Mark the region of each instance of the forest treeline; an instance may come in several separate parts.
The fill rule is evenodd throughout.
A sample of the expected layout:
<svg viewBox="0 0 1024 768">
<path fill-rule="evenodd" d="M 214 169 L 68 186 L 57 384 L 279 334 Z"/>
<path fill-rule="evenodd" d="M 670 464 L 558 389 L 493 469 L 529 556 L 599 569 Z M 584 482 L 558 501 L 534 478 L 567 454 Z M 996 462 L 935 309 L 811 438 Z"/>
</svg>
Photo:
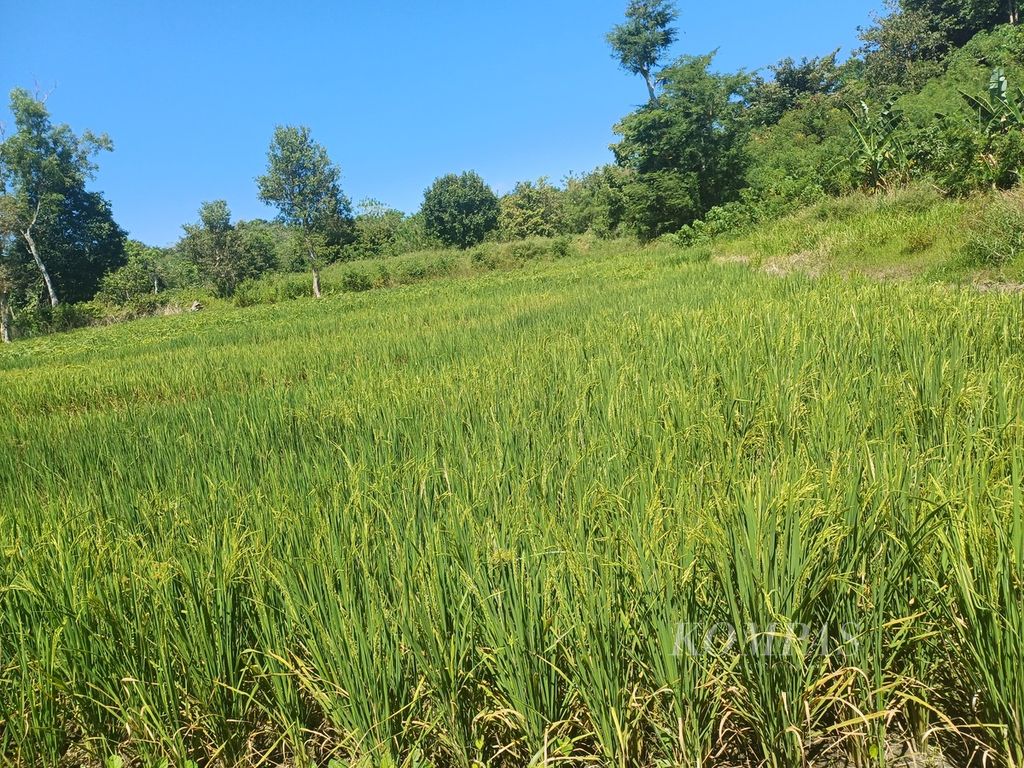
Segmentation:
<svg viewBox="0 0 1024 768">
<path fill-rule="evenodd" d="M 442 176 L 425 192 L 421 209 L 411 216 L 372 199 L 354 205 L 341 189 L 341 171 L 306 127 L 280 126 L 274 131 L 264 175 L 257 179 L 260 199 L 279 210 L 276 220 L 234 221 L 225 200 L 204 202 L 173 248 L 157 248 L 127 238 L 102 194 L 89 188 L 99 155 L 114 148 L 109 138 L 53 123 L 44 98 L 16 88 L 11 94 L 12 123 L 0 142 L 0 325 L 3 339 L 75 326 L 109 312 L 144 314 L 157 310 L 180 289 L 201 289 L 226 298 L 267 272 L 309 272 L 311 294 L 320 295 L 320 268 L 336 261 L 389 257 L 430 248 L 469 248 L 486 241 L 571 236 L 667 238 L 686 246 L 724 233 L 748 229 L 825 198 L 860 190 L 886 190 L 924 182 L 953 197 L 1018 185 L 1024 160 L 1024 42 L 1016 0 L 899 0 L 861 32 L 862 46 L 844 61 L 837 51 L 819 58 L 785 59 L 761 71 L 720 72 L 713 52 L 667 58 L 678 37 L 679 13 L 670 0 L 630 0 L 623 20 L 606 37 L 616 59 L 643 82 L 644 103 L 617 123 L 614 162 L 555 184 L 544 178 L 522 182 L 500 197 L 474 171 Z"/>
</svg>

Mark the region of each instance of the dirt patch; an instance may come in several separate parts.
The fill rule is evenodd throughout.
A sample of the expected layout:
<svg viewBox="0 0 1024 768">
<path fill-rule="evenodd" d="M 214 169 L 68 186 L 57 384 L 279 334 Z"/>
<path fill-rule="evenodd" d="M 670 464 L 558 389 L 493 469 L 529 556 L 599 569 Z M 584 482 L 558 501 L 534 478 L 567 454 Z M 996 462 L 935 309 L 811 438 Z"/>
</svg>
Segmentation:
<svg viewBox="0 0 1024 768">
<path fill-rule="evenodd" d="M 762 272 L 773 275 L 783 276 L 797 273 L 807 275 L 811 277 L 819 277 L 826 269 L 820 254 L 810 251 L 803 251 L 793 254 L 769 258 L 762 263 L 760 268 Z"/>
<path fill-rule="evenodd" d="M 1024 283 L 1009 282 L 977 281 L 972 285 L 978 290 L 984 292 L 1011 293 L 1019 293 L 1024 292 Z"/>
</svg>

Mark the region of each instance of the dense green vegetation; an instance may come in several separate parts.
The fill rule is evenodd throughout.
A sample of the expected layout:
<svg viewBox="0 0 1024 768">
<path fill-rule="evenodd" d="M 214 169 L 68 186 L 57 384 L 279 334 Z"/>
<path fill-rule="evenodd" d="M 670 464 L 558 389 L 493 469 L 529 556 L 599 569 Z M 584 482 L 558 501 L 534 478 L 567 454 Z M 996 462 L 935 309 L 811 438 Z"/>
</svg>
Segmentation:
<svg viewBox="0 0 1024 768">
<path fill-rule="evenodd" d="M 1018 588 L 1024 575 L 1024 383 L 1024 307 L 1018 297 L 904 284 L 763 277 L 741 266 L 688 263 L 688 252 L 664 245 L 637 251 L 618 243 L 488 276 L 158 319 L 18 343 L 0 352 L 0 381 L 6 396 L 0 462 L 0 646 L 0 752 L 15 765 L 96 762 L 114 754 L 142 765 L 275 764 L 494 766 L 561 763 L 566 756 L 610 766 L 756 764 L 796 766 L 842 754 L 870 766 L 898 748 L 943 750 L 953 765 L 974 757 L 1023 764 L 1024 648 Z M 814 635 L 770 656 L 752 649 L 807 626 Z M 761 632 L 729 645 L 725 624 Z"/>
</svg>

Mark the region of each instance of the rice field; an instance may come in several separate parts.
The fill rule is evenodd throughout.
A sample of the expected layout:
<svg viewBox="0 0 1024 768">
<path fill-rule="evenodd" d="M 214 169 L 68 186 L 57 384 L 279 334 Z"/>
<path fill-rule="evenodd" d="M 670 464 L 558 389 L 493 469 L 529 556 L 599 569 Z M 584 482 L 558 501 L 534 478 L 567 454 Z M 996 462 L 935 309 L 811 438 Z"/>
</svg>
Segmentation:
<svg viewBox="0 0 1024 768">
<path fill-rule="evenodd" d="M 8 766 L 355 766 L 465 768 L 528 766 L 896 766 L 910 753 L 950 765 L 1024 766 L 1024 303 L 1021 298 L 913 284 L 763 276 L 737 265 L 689 264 L 680 252 L 658 247 L 594 253 L 470 279 L 454 278 L 385 290 L 156 319 L 18 343 L 0 351 L 0 758 Z"/>
</svg>

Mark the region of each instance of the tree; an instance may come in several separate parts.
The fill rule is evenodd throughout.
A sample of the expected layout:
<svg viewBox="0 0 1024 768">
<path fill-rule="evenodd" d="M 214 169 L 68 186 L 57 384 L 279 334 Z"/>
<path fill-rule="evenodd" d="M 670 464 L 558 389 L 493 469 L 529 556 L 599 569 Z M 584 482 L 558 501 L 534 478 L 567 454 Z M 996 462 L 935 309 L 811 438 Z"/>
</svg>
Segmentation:
<svg viewBox="0 0 1024 768">
<path fill-rule="evenodd" d="M 862 31 L 861 38 L 865 44 L 859 53 L 863 56 L 868 83 L 878 95 L 883 96 L 894 90 L 911 92 L 919 89 L 931 78 L 942 74 L 945 57 L 954 49 L 964 46 L 979 33 L 1006 23 L 1015 25 L 1020 23 L 1020 0 L 885 0 L 890 12 L 876 19 L 872 26 Z"/>
<path fill-rule="evenodd" d="M 979 32 L 992 29 L 997 25 L 1005 23 L 1016 24 L 1020 21 L 1018 0 L 900 0 L 900 8 L 905 12 L 918 13 L 929 19 L 932 27 L 943 34 L 952 46 L 959 47 L 963 45 Z"/>
<path fill-rule="evenodd" d="M 357 258 L 385 258 L 420 249 L 430 247 L 431 243 L 423 231 L 422 216 L 409 216 L 376 200 L 366 199 L 359 203 L 359 212 L 355 219 L 355 240 L 352 250 Z"/>
<path fill-rule="evenodd" d="M 523 239 L 531 236 L 552 237 L 560 233 L 562 226 L 562 191 L 550 185 L 544 177 L 535 182 L 519 182 L 511 193 L 500 199 L 499 225 L 502 237 L 507 240 Z"/>
<path fill-rule="evenodd" d="M 450 174 L 437 179 L 425 192 L 422 207 L 425 228 L 428 235 L 449 246 L 467 248 L 482 242 L 489 232 L 498 226 L 499 202 L 497 197 L 478 174 L 472 171 L 458 175 Z"/>
<path fill-rule="evenodd" d="M 21 251 L 37 268 L 51 306 L 56 307 L 63 296 L 72 301 L 91 298 L 105 272 L 123 263 L 124 232 L 113 222 L 109 206 L 100 194 L 87 191 L 85 185 L 94 175 L 96 166 L 92 159 L 98 152 L 113 150 L 109 137 L 85 131 L 80 138 L 66 125 L 53 125 L 44 101 L 16 88 L 11 94 L 10 110 L 14 117 L 15 132 L 0 144 L 0 215 L 9 231 L 16 233 L 15 252 Z"/>
<path fill-rule="evenodd" d="M 308 127 L 277 126 L 268 153 L 267 173 L 257 178 L 260 200 L 278 208 L 280 222 L 296 228 L 301 234 L 303 250 L 312 274 L 314 297 L 321 298 L 319 252 L 333 238 L 349 238 L 352 224 L 351 204 L 340 188 L 340 169 L 331 162 L 324 147 L 312 140 Z"/>
<path fill-rule="evenodd" d="M 10 304 L 10 299 L 13 286 L 13 280 L 8 267 L 1 259 L 0 262 L 0 343 L 8 343 L 12 342 L 11 331 Z"/>
<path fill-rule="evenodd" d="M 942 61 L 948 51 L 949 44 L 943 31 L 938 27 L 934 18 L 918 10 L 899 10 L 895 0 L 886 0 L 891 10 L 889 14 L 876 20 L 872 26 L 860 32 L 864 46 L 857 52 L 863 59 L 865 76 L 868 84 L 877 95 L 884 97 L 895 90 L 910 92 L 918 90 L 930 79 L 942 73 Z"/>
<path fill-rule="evenodd" d="M 643 77 L 648 89 L 650 102 L 657 102 L 655 71 L 662 56 L 676 39 L 677 31 L 672 25 L 679 16 L 671 0 L 630 0 L 626 13 L 626 22 L 615 26 L 606 38 L 624 70 Z"/>
<path fill-rule="evenodd" d="M 674 231 L 700 217 L 711 208 L 737 198 L 744 184 L 748 130 L 743 103 L 750 81 L 746 73 L 718 74 L 710 71 L 714 53 L 703 56 L 685 56 L 663 71 L 664 93 L 657 103 L 646 105 L 622 120 L 614 129 L 623 139 L 612 148 L 619 164 L 636 172 L 626 187 L 627 219 L 644 239 Z"/>
<path fill-rule="evenodd" d="M 635 174 L 628 169 L 613 165 L 606 165 L 582 176 L 569 175 L 565 180 L 561 214 L 563 228 L 568 233 L 579 234 L 590 232 L 600 237 L 612 237 L 617 233 L 625 215 L 625 187 Z"/>
<path fill-rule="evenodd" d="M 197 266 L 186 258 L 180 249 L 149 246 L 135 240 L 128 240 L 125 246 L 126 262 L 122 267 L 108 273 L 103 277 L 97 297 L 106 302 L 114 304 L 124 304 L 147 296 L 155 297 L 165 290 L 196 284 L 199 280 L 199 272 Z"/>
<path fill-rule="evenodd" d="M 841 71 L 836 62 L 839 50 L 826 56 L 818 58 L 803 58 L 798 64 L 794 59 L 787 57 L 769 68 L 773 76 L 769 81 L 759 77 L 754 79 L 749 98 L 751 120 L 755 125 L 768 126 L 778 123 L 785 113 L 795 108 L 810 97 L 834 94 L 841 84 Z"/>
<path fill-rule="evenodd" d="M 200 209 L 200 222 L 183 227 L 186 233 L 179 246 L 186 258 L 198 267 L 201 274 L 211 282 L 220 296 L 231 296 L 242 281 L 258 277 L 275 266 L 276 261 L 273 241 L 267 233 L 241 222 L 236 226 L 231 224 L 229 208 L 224 200 L 203 203 Z"/>
<path fill-rule="evenodd" d="M 11 327 L 9 305 L 9 285 L 5 271 L 0 267 L 0 343 L 11 343 L 12 339 L 11 334 Z"/>
</svg>

